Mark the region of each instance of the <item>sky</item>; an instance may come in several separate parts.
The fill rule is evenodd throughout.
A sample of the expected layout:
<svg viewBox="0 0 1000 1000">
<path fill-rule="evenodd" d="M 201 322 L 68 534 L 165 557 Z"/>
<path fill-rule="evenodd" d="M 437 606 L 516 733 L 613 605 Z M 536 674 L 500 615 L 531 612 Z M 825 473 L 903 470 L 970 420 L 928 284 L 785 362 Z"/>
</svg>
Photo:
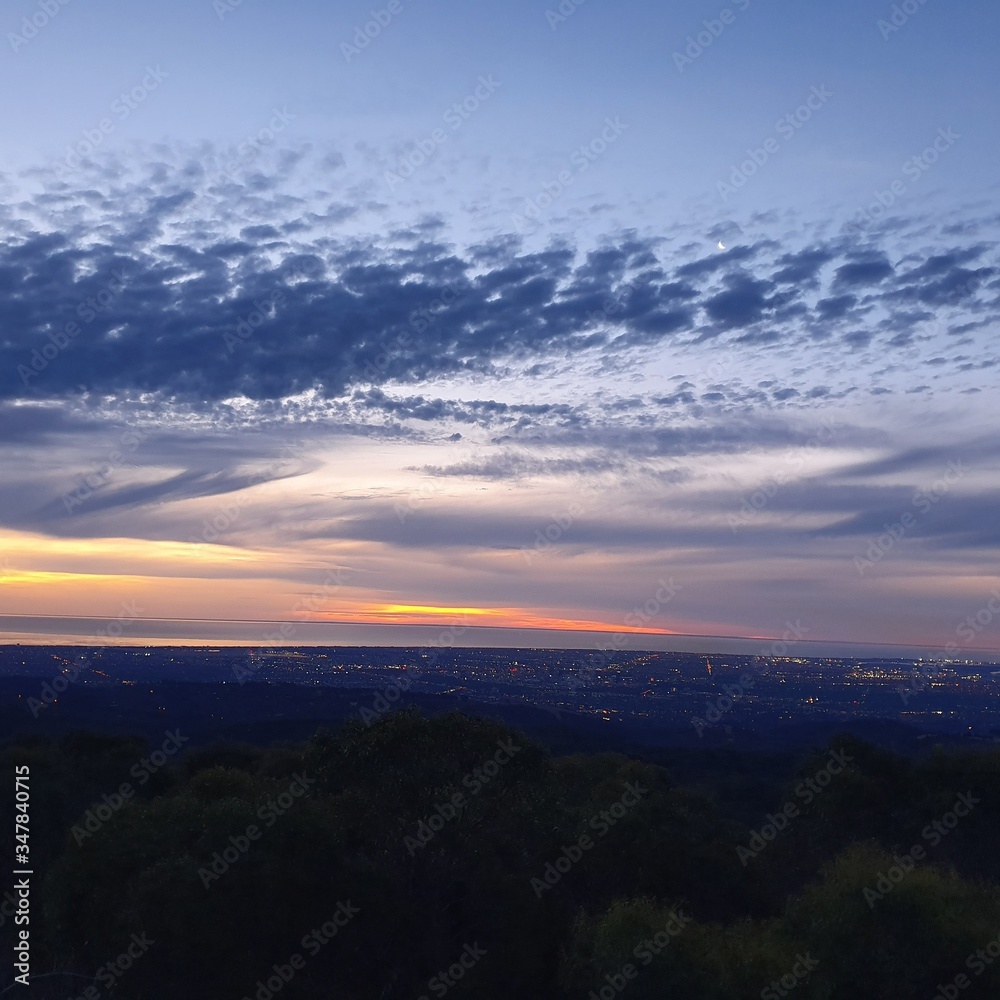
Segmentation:
<svg viewBox="0 0 1000 1000">
<path fill-rule="evenodd" d="M 0 183 L 0 641 L 341 642 L 755 648 L 778 639 L 799 648 L 1000 649 L 1000 439 L 996 434 L 1000 276 L 995 43 L 1000 14 L 994 3 L 750 0 L 499 2 L 187 0 L 141 8 L 118 0 L 11 0 L 0 15 L 0 85 L 8 101 Z"/>
</svg>

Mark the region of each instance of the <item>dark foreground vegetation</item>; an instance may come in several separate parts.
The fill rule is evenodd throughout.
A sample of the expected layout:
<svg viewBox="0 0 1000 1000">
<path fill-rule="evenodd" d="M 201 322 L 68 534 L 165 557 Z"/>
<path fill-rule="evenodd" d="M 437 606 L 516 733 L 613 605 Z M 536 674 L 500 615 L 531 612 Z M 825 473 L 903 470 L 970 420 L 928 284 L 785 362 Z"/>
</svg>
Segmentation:
<svg viewBox="0 0 1000 1000">
<path fill-rule="evenodd" d="M 501 723 L 454 714 L 427 719 L 408 709 L 366 726 L 358 720 L 299 745 L 229 745 L 191 750 L 124 737 L 77 734 L 57 740 L 24 739 L 2 751 L 4 776 L 30 765 L 33 868 L 31 997 L 126 1000 L 315 998 L 353 1000 L 430 997 L 727 1000 L 782 997 L 902 1000 L 1000 996 L 1000 751 L 938 752 L 915 762 L 846 736 L 809 755 L 782 789 L 768 785 L 754 808 L 698 786 L 680 786 L 662 766 L 614 754 L 556 756 Z M 0 927 L 4 988 L 12 982 L 13 922 L 5 910 Z M 10 823 L 0 833 L 5 858 L 14 857 Z"/>
</svg>

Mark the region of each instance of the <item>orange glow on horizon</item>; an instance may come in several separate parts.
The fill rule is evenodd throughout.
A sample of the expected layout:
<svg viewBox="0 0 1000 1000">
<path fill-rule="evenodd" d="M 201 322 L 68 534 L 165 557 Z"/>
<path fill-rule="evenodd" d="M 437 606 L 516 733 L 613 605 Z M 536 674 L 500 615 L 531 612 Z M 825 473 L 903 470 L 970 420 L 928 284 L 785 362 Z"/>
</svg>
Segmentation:
<svg viewBox="0 0 1000 1000">
<path fill-rule="evenodd" d="M 321 617 L 306 620 L 325 620 L 364 624 L 397 624 L 418 625 L 431 624 L 435 618 L 451 620 L 439 624 L 474 624 L 481 627 L 533 628 L 567 631 L 589 631 L 607 633 L 627 633 L 665 635 L 679 634 L 669 629 L 631 626 L 584 619 L 560 618 L 542 616 L 519 608 L 463 608 L 393 604 L 375 604 L 355 610 L 346 609 L 328 612 Z M 463 618 L 476 618 L 474 623 L 464 622 Z"/>
<path fill-rule="evenodd" d="M 104 621 L 118 615 L 123 606 L 136 609 L 128 616 L 137 620 L 206 620 L 224 622 L 296 621 L 309 624 L 452 626 L 660 636 L 684 635 L 691 629 L 624 624 L 617 613 L 599 607 L 486 607 L 403 603 L 395 592 L 359 586 L 331 600 L 321 587 L 317 597 L 303 598 L 310 585 L 296 581 L 296 570 L 310 561 L 300 554 L 283 559 L 272 550 L 229 545 L 110 537 L 98 539 L 67 539 L 22 532 L 0 531 L 0 544 L 6 554 L 0 561 L 0 592 L 5 616 L 77 617 Z M 324 552 L 324 563 L 350 567 L 365 564 L 365 553 L 338 545 Z"/>
<path fill-rule="evenodd" d="M 83 582 L 90 586 L 98 586 L 102 584 L 117 585 L 123 583 L 134 583 L 146 581 L 146 577 L 135 575 L 96 573 L 68 572 L 41 570 L 7 570 L 0 577 L 0 588 L 7 586 L 50 586 Z"/>
</svg>

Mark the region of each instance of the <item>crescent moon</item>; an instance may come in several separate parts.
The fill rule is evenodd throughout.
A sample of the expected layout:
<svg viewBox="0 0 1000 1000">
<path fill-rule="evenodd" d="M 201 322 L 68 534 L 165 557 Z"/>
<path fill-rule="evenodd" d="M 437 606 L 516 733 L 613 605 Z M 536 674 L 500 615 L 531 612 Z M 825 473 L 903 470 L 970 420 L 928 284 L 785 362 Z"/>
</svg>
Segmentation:
<svg viewBox="0 0 1000 1000">
<path fill-rule="evenodd" d="M 720 240 L 717 245 L 719 250 L 725 250 L 726 248 L 725 244 Z"/>
</svg>

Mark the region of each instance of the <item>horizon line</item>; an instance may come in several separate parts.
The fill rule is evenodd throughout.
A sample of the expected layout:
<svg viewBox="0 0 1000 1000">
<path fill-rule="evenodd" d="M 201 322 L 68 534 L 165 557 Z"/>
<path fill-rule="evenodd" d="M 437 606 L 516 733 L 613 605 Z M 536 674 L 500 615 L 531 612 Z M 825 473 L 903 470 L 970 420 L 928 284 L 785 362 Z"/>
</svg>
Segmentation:
<svg viewBox="0 0 1000 1000">
<path fill-rule="evenodd" d="M 130 617 L 129 621 L 150 623 L 163 622 L 238 625 L 332 625 L 389 628 L 452 628 L 459 623 L 430 622 L 362 622 L 347 620 L 240 619 L 172 617 Z M 465 629 L 493 629 L 507 631 L 531 631 L 585 635 L 609 635 L 622 634 L 632 636 L 648 635 L 661 639 L 678 639 L 723 640 L 748 642 L 791 642 L 776 636 L 763 636 L 630 630 L 621 634 L 613 630 L 567 629 L 548 626 L 461 624 Z M 830 645 L 883 646 L 907 649 L 926 649 L 937 644 L 813 638 L 799 638 L 794 640 L 795 645 L 825 644 Z M 72 620 L 105 622 L 119 620 L 102 616 L 0 613 L 0 619 L 36 619 L 68 621 Z M 1000 649 L 970 646 L 956 652 L 1000 654 Z M 84 645 L 104 645 L 125 646 L 123 642 L 107 643 L 98 642 Z M 231 639 L 213 643 L 220 646 L 234 644 Z M 0 645 L 22 645 L 18 643 L 0 641 Z M 290 640 L 276 645 L 295 646 Z M 475 647 L 451 647 L 456 648 L 479 648 Z M 244 644 L 250 640 L 239 640 Z"/>
</svg>

